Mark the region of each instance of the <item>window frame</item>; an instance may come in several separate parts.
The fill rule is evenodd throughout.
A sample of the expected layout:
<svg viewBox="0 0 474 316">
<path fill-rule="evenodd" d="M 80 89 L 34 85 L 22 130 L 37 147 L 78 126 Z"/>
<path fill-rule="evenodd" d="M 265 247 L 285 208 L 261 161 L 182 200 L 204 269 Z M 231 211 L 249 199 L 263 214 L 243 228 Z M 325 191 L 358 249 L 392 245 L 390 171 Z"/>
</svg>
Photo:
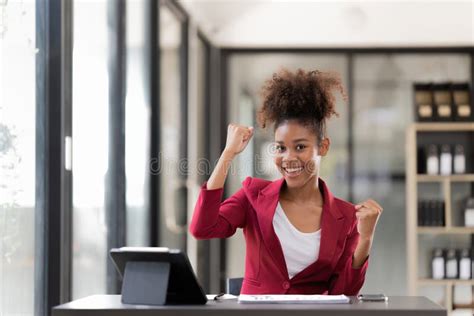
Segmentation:
<svg viewBox="0 0 474 316">
<path fill-rule="evenodd" d="M 114 1 L 108 0 L 107 16 L 109 28 L 108 45 L 109 103 L 109 126 L 108 137 L 109 141 L 108 156 L 108 168 L 106 176 L 105 201 L 105 209 L 107 229 L 107 249 L 118 248 L 126 245 L 126 212 L 127 208 L 126 201 L 125 136 L 126 87 L 127 75 L 127 49 L 126 45 L 127 13 L 126 0 L 120 0 Z M 119 294 L 121 290 L 121 283 L 119 274 L 109 256 L 107 256 L 106 281 L 108 294 Z"/>
<path fill-rule="evenodd" d="M 35 206 L 35 283 L 34 315 L 50 315 L 52 307 L 71 300 L 72 220 L 72 172 L 66 168 L 65 136 L 72 137 L 72 2 L 65 0 L 36 1 L 36 46 L 38 50 L 36 57 L 36 119 Z"/>
</svg>

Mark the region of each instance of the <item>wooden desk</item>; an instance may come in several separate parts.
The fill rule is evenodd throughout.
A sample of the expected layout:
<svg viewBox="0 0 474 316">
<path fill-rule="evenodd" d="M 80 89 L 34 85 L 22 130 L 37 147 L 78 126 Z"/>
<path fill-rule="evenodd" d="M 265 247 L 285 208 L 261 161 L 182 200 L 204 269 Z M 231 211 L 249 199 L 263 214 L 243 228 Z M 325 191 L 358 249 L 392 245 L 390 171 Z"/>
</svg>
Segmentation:
<svg viewBox="0 0 474 316">
<path fill-rule="evenodd" d="M 95 316 L 99 315 L 110 316 L 142 316 L 146 315 L 175 316 L 185 315 L 206 316 L 289 316 L 316 316 L 320 315 L 329 316 L 369 316 L 373 315 L 392 316 L 398 315 L 411 316 L 444 316 L 448 314 L 446 310 L 424 297 L 393 296 L 389 298 L 388 302 L 361 302 L 351 296 L 352 304 L 337 304 L 331 305 L 309 304 L 239 304 L 236 300 L 210 301 L 205 305 L 156 306 L 130 305 L 122 305 L 120 295 L 94 295 L 58 306 L 53 309 L 52 316 L 76 316 L 80 315 Z"/>
</svg>

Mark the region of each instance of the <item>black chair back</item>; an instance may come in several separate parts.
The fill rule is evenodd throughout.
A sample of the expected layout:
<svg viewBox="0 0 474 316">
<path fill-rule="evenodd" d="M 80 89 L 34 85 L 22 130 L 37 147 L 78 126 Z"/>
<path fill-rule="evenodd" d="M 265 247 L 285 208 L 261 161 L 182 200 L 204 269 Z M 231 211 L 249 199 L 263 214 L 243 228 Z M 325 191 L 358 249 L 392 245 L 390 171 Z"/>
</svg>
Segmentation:
<svg viewBox="0 0 474 316">
<path fill-rule="evenodd" d="M 243 278 L 227 278 L 226 283 L 226 293 L 229 294 L 236 295 L 236 296 L 240 295 L 240 293 L 243 281 Z"/>
</svg>

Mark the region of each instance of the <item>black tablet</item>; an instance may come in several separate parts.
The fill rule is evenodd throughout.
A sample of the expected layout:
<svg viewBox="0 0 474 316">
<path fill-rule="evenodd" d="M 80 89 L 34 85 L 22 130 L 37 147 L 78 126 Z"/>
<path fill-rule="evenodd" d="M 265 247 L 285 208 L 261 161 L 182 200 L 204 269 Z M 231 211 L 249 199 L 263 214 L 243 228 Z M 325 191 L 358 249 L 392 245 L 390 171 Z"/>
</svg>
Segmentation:
<svg viewBox="0 0 474 316">
<path fill-rule="evenodd" d="M 124 282 L 122 289 L 122 300 L 123 302 L 124 290 L 128 291 L 128 297 L 132 296 L 134 300 L 143 301 L 140 296 L 147 296 L 165 291 L 166 295 L 165 304 L 206 304 L 207 300 L 206 296 L 202 288 L 199 284 L 186 254 L 177 249 L 171 249 L 160 247 L 123 247 L 116 249 L 110 249 L 110 255 L 112 260 Z M 155 280 L 150 284 L 151 279 Z M 165 284 L 167 279 L 169 284 Z"/>
</svg>

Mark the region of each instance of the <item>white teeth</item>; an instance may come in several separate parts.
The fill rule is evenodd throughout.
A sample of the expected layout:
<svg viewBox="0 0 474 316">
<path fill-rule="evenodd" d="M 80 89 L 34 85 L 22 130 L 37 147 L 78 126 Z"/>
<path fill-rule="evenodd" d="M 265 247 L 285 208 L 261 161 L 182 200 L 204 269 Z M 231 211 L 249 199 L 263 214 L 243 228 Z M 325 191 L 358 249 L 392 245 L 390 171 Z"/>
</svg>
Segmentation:
<svg viewBox="0 0 474 316">
<path fill-rule="evenodd" d="M 286 172 L 291 173 L 298 172 L 302 170 L 303 168 L 301 167 L 299 168 L 287 168 L 286 169 L 285 168 Z"/>
</svg>

